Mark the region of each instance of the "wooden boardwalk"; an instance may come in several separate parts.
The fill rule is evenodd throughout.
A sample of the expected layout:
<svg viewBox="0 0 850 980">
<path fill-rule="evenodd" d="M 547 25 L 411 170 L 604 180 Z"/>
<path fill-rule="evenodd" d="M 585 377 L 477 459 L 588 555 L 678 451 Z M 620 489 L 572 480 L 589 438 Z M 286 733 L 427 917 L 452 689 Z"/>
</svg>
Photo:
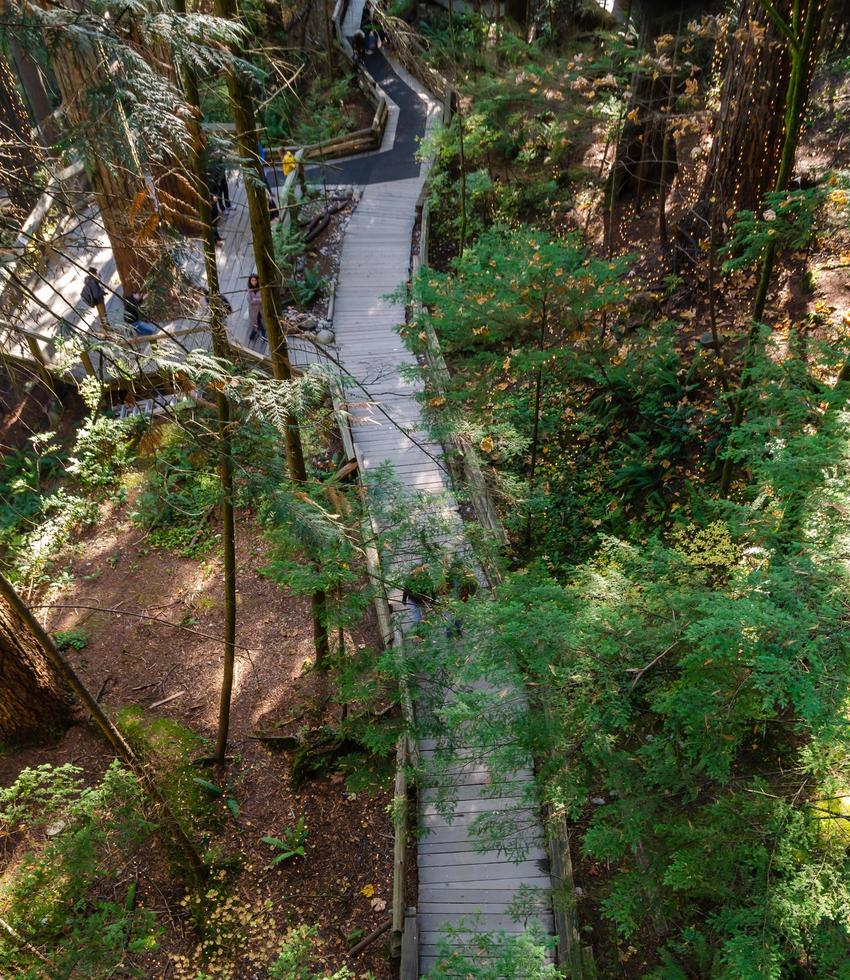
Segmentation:
<svg viewBox="0 0 850 980">
<path fill-rule="evenodd" d="M 404 300 L 387 298 L 408 282 L 417 202 L 427 175 L 423 164 L 418 177 L 368 185 L 348 227 L 342 250 L 334 318 L 338 356 L 348 378 L 348 398 L 355 451 L 367 489 L 379 468 L 389 462 L 405 491 L 433 500 L 433 507 L 447 516 L 446 546 L 463 548 L 462 527 L 450 489 L 439 446 L 430 440 L 420 415 L 416 358 L 408 351 L 396 332 L 405 319 Z M 524 933 L 527 923 L 510 915 L 521 888 L 539 889 L 537 916 L 550 936 L 554 931 L 549 894 L 550 878 L 538 808 L 533 804 L 533 775 L 527 766 L 501 777 L 499 785 L 493 785 L 485 761 L 471 754 L 468 764 L 460 763 L 439 777 L 440 787 L 422 789 L 418 817 L 422 835 L 418 848 L 418 895 L 419 975 L 423 975 L 436 963 L 438 942 L 446 927 L 464 922 L 478 932 Z M 501 811 L 523 826 L 517 855 L 494 850 L 481 851 L 470 826 L 478 815 Z M 428 128 L 436 124 L 441 107 L 405 72 L 393 63 L 393 68 L 429 105 Z M 351 0 L 344 23 L 349 34 L 358 26 L 364 0 Z M 425 763 L 441 750 L 433 740 L 423 740 L 418 747 Z M 439 804 L 443 795 L 456 801 L 450 818 Z M 400 558 L 406 565 L 422 558 L 413 552 Z M 402 133 L 405 121 L 403 114 L 397 126 Z"/>
<path fill-rule="evenodd" d="M 367 490 L 390 463 L 400 485 L 418 507 L 438 515 L 445 525 L 439 543 L 449 549 L 464 549 L 463 528 L 449 484 L 440 446 L 432 440 L 420 418 L 418 364 L 397 333 L 406 316 L 404 298 L 387 298 L 408 283 L 417 203 L 428 173 L 415 163 L 410 112 L 399 111 L 399 100 L 381 150 L 373 154 L 367 185 L 347 227 L 341 254 L 333 324 L 352 427 L 354 449 Z M 550 878 L 529 760 L 493 783 L 485 761 L 470 751 L 467 758 L 422 787 L 419 799 L 418 894 L 419 976 L 423 975 L 436 963 L 437 945 L 446 928 L 464 922 L 476 932 L 524 933 L 527 921 L 510 913 L 523 887 L 539 890 L 539 919 L 550 936 L 554 931 L 549 894 Z M 231 340 L 248 347 L 247 280 L 254 266 L 244 186 L 233 178 L 230 185 L 233 208 L 220 228 L 224 242 L 218 253 L 221 288 L 233 307 L 227 327 Z M 93 316 L 78 302 L 84 273 L 66 261 L 36 284 L 38 299 L 27 312 L 28 327 L 47 339 L 42 345 L 49 360 L 52 341 L 69 332 L 90 330 Z M 80 266 L 97 265 L 112 288 L 119 286 L 108 246 L 94 209 L 66 248 Z M 520 855 L 503 850 L 480 850 L 471 824 L 480 814 L 504 813 L 522 825 Z M 438 122 L 441 106 L 399 66 L 393 63 L 393 85 L 405 84 L 427 110 L 426 132 Z M 187 348 L 209 347 L 209 334 L 203 318 L 188 317 L 169 325 L 170 330 L 193 325 L 198 329 L 183 339 Z M 308 341 L 290 341 L 290 354 L 297 364 L 324 359 Z M 413 542 L 390 559 L 398 573 L 423 558 Z M 359 26 L 365 0 L 350 0 L 343 28 L 349 36 Z M 204 279 L 198 251 L 186 255 L 187 270 L 199 283 Z M 426 764 L 441 748 L 434 740 L 422 740 L 418 749 Z M 111 321 L 121 323 L 121 299 L 114 295 L 107 304 Z M 457 801 L 450 818 L 441 804 L 444 797 Z M 260 340 L 252 346 L 259 354 L 267 351 Z M 382 169 L 394 179 L 379 180 Z M 398 589 L 389 598 L 399 602 Z M 410 620 L 400 617 L 402 630 Z"/>
<path fill-rule="evenodd" d="M 62 251 L 41 271 L 32 275 L 29 285 L 34 297 L 17 315 L 22 327 L 38 336 L 38 344 L 46 363 L 53 364 L 58 356 L 63 341 L 73 336 L 96 335 L 98 326 L 96 312 L 86 307 L 80 298 L 86 268 L 94 264 L 107 288 L 107 318 L 118 335 L 125 335 L 120 283 L 111 250 L 96 207 L 92 206 L 80 215 L 68 218 L 60 238 Z M 223 243 L 217 250 L 220 288 L 233 309 L 227 320 L 228 334 L 232 342 L 264 355 L 269 351 L 264 339 L 249 340 L 247 280 L 255 270 L 249 218 L 244 184 L 235 171 L 230 174 L 231 209 L 223 218 L 219 228 Z M 172 339 L 187 350 L 212 348 L 205 309 L 199 294 L 183 298 L 184 315 L 162 325 L 162 332 L 154 337 L 157 345 Z M 177 256 L 178 263 L 190 280 L 201 286 L 206 282 L 200 243 L 190 241 Z M 325 360 L 307 340 L 294 339 L 289 342 L 291 359 L 301 365 Z M 9 354 L 28 361 L 32 356 L 24 340 L 10 330 L 0 341 Z M 139 339 L 133 344 L 140 357 L 140 369 L 144 370 L 144 356 L 150 349 L 150 341 Z M 107 379 L 111 374 L 110 367 L 93 354 L 94 367 Z M 84 373 L 80 364 L 71 369 L 78 377 Z M 269 172 L 274 187 L 274 171 Z"/>
</svg>

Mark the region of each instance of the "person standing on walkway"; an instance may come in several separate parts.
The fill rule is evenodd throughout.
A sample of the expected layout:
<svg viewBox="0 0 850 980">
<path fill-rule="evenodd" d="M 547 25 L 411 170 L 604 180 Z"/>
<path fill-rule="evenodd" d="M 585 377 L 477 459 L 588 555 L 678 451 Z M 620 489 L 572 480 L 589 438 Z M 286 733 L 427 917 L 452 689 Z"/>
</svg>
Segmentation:
<svg viewBox="0 0 850 980">
<path fill-rule="evenodd" d="M 218 196 L 219 202 L 219 208 L 222 214 L 226 213 L 231 207 L 226 167 L 221 150 L 214 150 L 210 157 L 209 176 L 210 191 Z"/>
<path fill-rule="evenodd" d="M 248 278 L 248 299 L 249 321 L 249 340 L 252 344 L 256 340 L 258 333 L 267 340 L 266 330 L 262 315 L 262 298 L 259 279 L 255 273 Z"/>
<path fill-rule="evenodd" d="M 145 293 L 140 290 L 135 290 L 124 296 L 124 320 L 126 324 L 130 325 L 137 334 L 144 336 L 149 336 L 154 334 L 159 330 L 155 325 L 143 319 L 141 307 L 146 297 Z"/>
<path fill-rule="evenodd" d="M 364 60 L 364 56 L 366 48 L 366 36 L 362 30 L 358 30 L 351 36 L 351 43 L 353 54 L 354 77 L 356 77 L 358 67 L 362 67 Z"/>
<path fill-rule="evenodd" d="M 98 269 L 91 265 L 85 278 L 81 294 L 81 299 L 90 308 L 98 310 L 100 323 L 105 332 L 108 327 L 107 315 L 105 304 L 106 294 L 98 275 Z"/>
<path fill-rule="evenodd" d="M 207 185 L 210 203 L 210 218 L 214 241 L 216 246 L 220 245 L 223 241 L 218 229 L 223 212 L 220 198 L 215 187 L 213 177 L 209 174 L 207 180 Z"/>
<path fill-rule="evenodd" d="M 368 56 L 375 54 L 378 50 L 380 46 L 380 39 L 378 34 L 374 27 L 370 27 L 366 35 L 365 44 L 365 54 Z"/>
</svg>

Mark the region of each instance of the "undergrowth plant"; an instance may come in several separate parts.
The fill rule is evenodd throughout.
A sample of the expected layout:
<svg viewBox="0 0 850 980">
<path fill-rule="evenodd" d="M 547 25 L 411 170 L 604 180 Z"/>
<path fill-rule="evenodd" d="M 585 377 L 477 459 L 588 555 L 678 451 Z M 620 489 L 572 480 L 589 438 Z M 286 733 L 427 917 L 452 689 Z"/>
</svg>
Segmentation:
<svg viewBox="0 0 850 980">
<path fill-rule="evenodd" d="M 54 977 L 83 976 L 102 979 L 111 976 L 145 977 L 151 974 L 144 955 L 156 949 L 160 930 L 153 911 L 143 905 L 136 890 L 142 849 L 148 847 L 155 827 L 143 817 L 137 779 L 115 761 L 98 784 L 86 787 L 79 767 L 44 765 L 22 771 L 12 785 L 0 791 L 0 824 L 6 835 L 19 834 L 19 860 L 6 873 L 0 885 L 0 914 L 17 937 L 17 941 L 6 934 L 0 945 L 0 972 L 26 980 Z"/>
</svg>

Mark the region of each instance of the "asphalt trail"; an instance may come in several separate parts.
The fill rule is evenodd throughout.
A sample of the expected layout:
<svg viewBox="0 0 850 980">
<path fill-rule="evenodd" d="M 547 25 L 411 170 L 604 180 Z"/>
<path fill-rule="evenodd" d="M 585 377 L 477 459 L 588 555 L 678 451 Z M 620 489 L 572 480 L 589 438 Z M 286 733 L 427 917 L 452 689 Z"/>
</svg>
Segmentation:
<svg viewBox="0 0 850 980">
<path fill-rule="evenodd" d="M 311 183 L 367 185 L 415 178 L 419 176 L 421 163 L 416 157 L 426 127 L 427 105 L 397 74 L 382 53 L 378 52 L 366 57 L 366 68 L 388 97 L 400 107 L 393 147 L 385 152 L 375 152 L 339 162 L 329 161 L 305 167 L 306 179 Z M 283 172 L 278 170 L 276 175 L 279 185 L 283 182 Z M 275 182 L 275 175 L 270 173 L 271 183 Z"/>
</svg>

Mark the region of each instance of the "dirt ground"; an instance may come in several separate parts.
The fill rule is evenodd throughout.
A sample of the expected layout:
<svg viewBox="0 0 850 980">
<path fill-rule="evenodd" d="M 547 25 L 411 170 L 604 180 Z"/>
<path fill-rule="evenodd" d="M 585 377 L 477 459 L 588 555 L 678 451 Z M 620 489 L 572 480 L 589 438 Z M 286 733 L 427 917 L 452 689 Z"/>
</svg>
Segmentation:
<svg viewBox="0 0 850 980">
<path fill-rule="evenodd" d="M 248 907 L 269 901 L 278 936 L 299 922 L 320 925 L 320 962 L 329 971 L 348 965 L 359 976 L 369 969 L 378 979 L 391 976 L 385 936 L 351 961 L 347 954 L 355 930 L 368 934 L 389 917 L 394 833 L 388 811 L 392 784 L 385 778 L 375 792 L 348 793 L 341 774 L 315 779 L 296 791 L 291 784 L 289 758 L 249 736 L 287 722 L 282 732 L 335 719 L 341 708 L 328 699 L 328 677 L 310 669 L 313 653 L 309 600 L 290 596 L 260 574 L 268 548 L 250 514 L 238 514 L 238 644 L 229 747 L 228 786 L 240 809 L 237 821 L 228 818 L 215 844 L 228 854 L 239 856 L 238 869 L 226 887 Z M 51 632 L 80 626 L 90 637 L 86 648 L 66 652 L 92 692 L 101 692 L 101 703 L 110 710 L 136 704 L 155 716 L 168 717 L 211 740 L 216 729 L 221 668 L 222 593 L 220 560 L 214 555 L 200 559 L 177 558 L 146 546 L 144 532 L 131 526 L 122 509 L 104 514 L 101 523 L 79 539 L 68 562 L 73 582 L 59 593 L 29 599 Z M 174 956 L 188 955 L 198 942 L 179 890 L 164 872 L 164 862 L 152 858 L 140 877 L 140 903 L 154 910 L 165 933 L 150 963 L 150 977 L 175 977 Z M 81 719 L 57 745 L 0 757 L 0 784 L 7 785 L 24 765 L 75 763 L 94 782 L 111 759 L 101 739 Z M 260 840 L 265 835 L 278 836 L 304 814 L 307 824 L 306 856 L 269 868 L 272 850 Z M 376 637 L 368 620 L 346 637 L 348 649 L 373 644 Z M 246 960 L 233 975 L 260 978 L 266 973 Z"/>
</svg>

